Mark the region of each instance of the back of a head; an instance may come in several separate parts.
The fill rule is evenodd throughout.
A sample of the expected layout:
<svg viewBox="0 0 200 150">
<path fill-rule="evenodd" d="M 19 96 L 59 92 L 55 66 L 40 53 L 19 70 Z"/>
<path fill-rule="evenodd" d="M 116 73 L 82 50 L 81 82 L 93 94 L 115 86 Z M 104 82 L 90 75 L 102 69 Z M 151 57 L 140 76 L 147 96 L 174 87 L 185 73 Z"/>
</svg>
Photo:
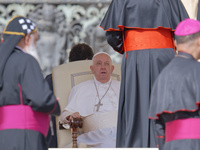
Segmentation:
<svg viewBox="0 0 200 150">
<path fill-rule="evenodd" d="M 180 44 L 185 44 L 193 42 L 194 40 L 200 36 L 200 22 L 198 20 L 190 19 L 186 19 L 184 20 L 178 24 L 178 25 L 175 31 L 175 38 L 177 45 Z"/>
<path fill-rule="evenodd" d="M 94 54 L 92 48 L 88 45 L 84 43 L 79 43 L 81 44 L 78 44 L 72 47 L 72 48 L 69 55 L 69 62 L 71 62 L 81 60 L 91 60 Z"/>
</svg>

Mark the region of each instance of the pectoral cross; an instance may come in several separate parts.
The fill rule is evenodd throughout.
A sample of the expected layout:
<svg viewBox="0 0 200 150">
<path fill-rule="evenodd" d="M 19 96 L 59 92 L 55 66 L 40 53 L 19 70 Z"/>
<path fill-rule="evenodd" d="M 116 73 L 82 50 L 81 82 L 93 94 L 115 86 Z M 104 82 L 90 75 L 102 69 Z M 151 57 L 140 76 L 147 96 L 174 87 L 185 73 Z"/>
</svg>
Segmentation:
<svg viewBox="0 0 200 150">
<path fill-rule="evenodd" d="M 98 104 L 94 105 L 98 108 L 97 109 L 96 111 L 99 111 L 100 106 L 104 105 L 100 102 L 102 101 L 99 101 Z"/>
<path fill-rule="evenodd" d="M 111 82 L 112 84 L 111 80 L 109 86 L 104 95 L 100 98 L 99 94 L 96 83 L 95 82 L 94 80 L 94 84 L 97 92 L 97 96 L 99 100 L 98 104 L 95 105 L 97 108 L 96 112 L 97 111 L 98 113 L 100 106 L 104 105 L 101 103 L 101 101 L 107 93 L 109 90 L 111 86 Z M 94 106 L 94 108 L 95 108 L 95 107 Z"/>
</svg>

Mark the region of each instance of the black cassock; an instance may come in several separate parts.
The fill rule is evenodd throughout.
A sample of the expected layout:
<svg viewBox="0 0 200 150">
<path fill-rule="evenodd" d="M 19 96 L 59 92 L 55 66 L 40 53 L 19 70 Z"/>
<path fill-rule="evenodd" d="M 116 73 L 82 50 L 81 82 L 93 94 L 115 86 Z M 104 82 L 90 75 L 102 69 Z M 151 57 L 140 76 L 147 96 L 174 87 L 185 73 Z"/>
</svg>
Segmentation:
<svg viewBox="0 0 200 150">
<path fill-rule="evenodd" d="M 57 137 L 56 124 L 56 120 L 55 116 L 51 116 L 49 130 L 46 138 L 48 147 L 51 148 L 57 148 Z M 50 75 L 47 75 L 45 79 L 46 79 L 48 83 L 50 88 L 52 91 L 53 92 L 52 74 L 48 74 Z"/>
<path fill-rule="evenodd" d="M 44 79 L 39 66 L 36 60 L 30 55 L 23 52 L 19 49 L 15 48 L 9 57 L 5 65 L 3 73 L 3 81 L 4 85 L 0 92 L 0 106 L 22 105 L 29 105 L 34 111 L 41 112 L 45 114 L 58 115 L 60 114 L 60 108 L 58 103 L 55 97 L 49 88 L 48 83 Z M 1 147 L 0 149 L 5 150 L 12 150 L 16 149 L 23 150 L 46 150 L 48 149 L 46 141 L 44 135 L 39 132 L 34 130 L 25 129 L 12 129 L 0 130 L 0 143 Z M 6 114 L 1 114 L 1 125 L 3 125 L 3 121 Z M 13 126 L 19 122 L 12 122 Z M 16 114 L 13 112 L 13 116 Z M 13 118 L 8 118 L 11 120 Z"/>
<path fill-rule="evenodd" d="M 154 83 L 151 95 L 151 103 L 150 107 L 149 116 L 152 120 L 155 120 L 155 126 L 159 144 L 159 150 L 196 150 L 200 149 L 200 138 L 193 139 L 189 137 L 189 134 L 184 135 L 186 130 L 197 130 L 193 133 L 198 133 L 199 130 L 199 124 L 193 123 L 192 124 L 191 120 L 197 119 L 198 122 L 200 118 L 200 112 L 199 108 L 200 100 L 200 63 L 195 60 L 192 56 L 186 53 L 180 52 L 163 70 L 158 77 Z M 171 125 L 176 121 L 184 121 L 186 120 L 189 127 L 183 127 L 186 125 L 178 123 L 177 129 L 174 125 L 168 132 L 166 129 L 167 125 Z M 173 139 L 169 139 L 169 135 L 176 138 Z M 194 127 L 197 125 L 198 127 Z"/>
<path fill-rule="evenodd" d="M 169 48 L 150 48 L 124 52 L 127 47 L 125 45 L 123 39 L 126 40 L 126 31 L 142 29 L 142 32 L 148 29 L 154 29 L 152 30 L 162 29 L 169 32 L 173 43 L 173 32 L 180 21 L 184 20 L 188 15 L 181 1 L 182 0 L 113 0 L 100 26 L 107 31 L 107 41 L 117 52 L 124 54 L 121 69 L 122 74 L 120 94 L 117 133 L 117 141 L 116 143 L 117 147 L 156 147 L 157 144 L 155 140 L 154 128 L 152 122 L 148 118 L 148 114 L 150 102 L 150 96 L 151 88 L 155 79 L 161 71 L 175 55 L 173 46 Z M 146 44 L 143 42 L 138 42 L 137 45 Z M 137 40 L 137 35 L 132 39 Z"/>
</svg>

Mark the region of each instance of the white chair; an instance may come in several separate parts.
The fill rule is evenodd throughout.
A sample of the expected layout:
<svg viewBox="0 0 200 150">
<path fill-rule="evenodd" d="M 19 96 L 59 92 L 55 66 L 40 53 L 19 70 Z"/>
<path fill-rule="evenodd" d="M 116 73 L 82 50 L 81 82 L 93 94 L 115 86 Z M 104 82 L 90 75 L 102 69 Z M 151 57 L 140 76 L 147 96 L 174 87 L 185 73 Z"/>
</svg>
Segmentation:
<svg viewBox="0 0 200 150">
<path fill-rule="evenodd" d="M 77 84 L 84 81 L 89 80 L 94 78 L 93 74 L 91 73 L 90 66 L 93 62 L 90 60 L 84 60 L 82 61 L 77 61 L 68 63 L 55 67 L 52 72 L 53 85 L 54 93 L 56 97 L 59 97 L 59 102 L 61 107 L 61 111 L 63 111 L 67 104 L 68 98 L 72 87 Z M 69 147 L 70 143 L 72 143 L 72 139 L 71 130 L 60 130 L 59 127 L 59 123 L 60 117 L 56 117 L 57 138 L 58 148 L 64 148 Z M 115 68 L 111 77 L 113 79 L 120 81 L 121 77 L 121 65 L 119 64 L 114 63 L 112 64 L 116 67 Z"/>
<path fill-rule="evenodd" d="M 199 0 L 182 0 L 182 2 L 184 5 L 188 14 L 191 19 L 197 19 L 198 4 Z"/>
</svg>

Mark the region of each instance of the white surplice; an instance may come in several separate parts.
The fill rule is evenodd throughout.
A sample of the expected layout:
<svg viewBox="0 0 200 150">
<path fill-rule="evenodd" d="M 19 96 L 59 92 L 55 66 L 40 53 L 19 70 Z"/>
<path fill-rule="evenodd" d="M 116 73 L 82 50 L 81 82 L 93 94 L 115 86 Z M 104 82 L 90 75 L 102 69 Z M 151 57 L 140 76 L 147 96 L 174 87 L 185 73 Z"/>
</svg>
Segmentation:
<svg viewBox="0 0 200 150">
<path fill-rule="evenodd" d="M 116 139 L 117 114 L 119 97 L 120 83 L 119 81 L 114 80 L 110 80 L 110 81 L 106 83 L 102 83 L 98 81 L 97 81 L 95 77 L 94 80 L 90 80 L 80 83 L 72 88 L 71 92 L 69 96 L 68 103 L 65 109 L 69 112 L 73 113 L 75 112 L 79 112 L 82 117 L 95 116 L 96 117 L 92 117 L 97 121 L 92 121 L 92 125 L 96 123 L 96 126 L 99 126 L 101 124 L 105 127 L 101 128 L 97 127 L 97 129 L 80 135 L 77 140 L 78 140 L 78 143 L 83 143 L 89 146 L 96 147 L 102 147 L 106 148 L 115 147 Z M 97 109 L 96 105 L 103 96 L 103 98 L 100 102 L 104 105 L 101 105 L 98 112 L 96 111 Z M 113 115 L 113 114 L 115 114 L 112 123 L 108 121 L 113 119 Z M 97 117 L 102 114 L 103 117 L 99 117 L 99 121 Z M 106 115 L 108 114 L 112 114 L 112 116 Z M 97 91 L 98 89 L 99 97 L 98 96 Z M 107 94 L 104 96 L 105 92 Z M 96 83 L 96 88 L 95 86 Z M 99 123 L 97 122 L 100 121 Z M 105 124 L 110 124 L 108 125 Z"/>
</svg>

